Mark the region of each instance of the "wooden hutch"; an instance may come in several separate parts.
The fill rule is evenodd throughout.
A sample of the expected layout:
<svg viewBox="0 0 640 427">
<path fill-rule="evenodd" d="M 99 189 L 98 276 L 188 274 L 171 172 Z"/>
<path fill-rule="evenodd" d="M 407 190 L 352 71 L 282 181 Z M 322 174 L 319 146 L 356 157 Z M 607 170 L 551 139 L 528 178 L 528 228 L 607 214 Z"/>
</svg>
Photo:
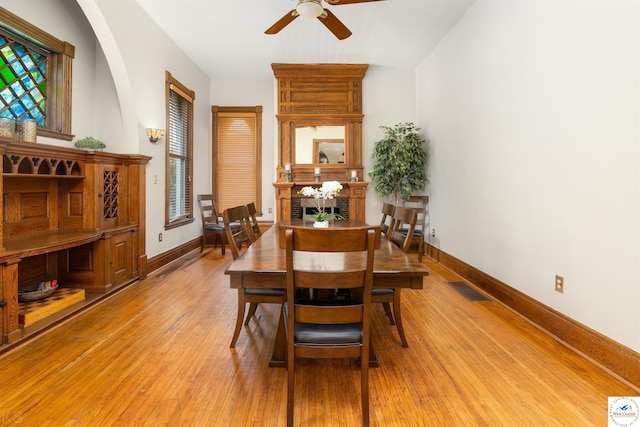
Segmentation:
<svg viewBox="0 0 640 427">
<path fill-rule="evenodd" d="M 369 65 L 359 64 L 271 64 L 278 83 L 278 153 L 277 180 L 274 184 L 276 195 L 276 220 L 293 218 L 303 196 L 297 194 L 303 186 L 320 186 L 322 181 L 335 180 L 344 185 L 337 202 L 343 205 L 342 211 L 348 218 L 365 221 L 366 182 L 364 182 L 364 172 L 362 164 L 362 80 Z M 340 156 L 338 160 L 323 164 L 318 157 L 322 144 L 330 148 L 334 144 Z M 316 137 L 309 137 L 309 141 L 303 140 L 301 130 L 307 128 L 315 132 L 324 128 L 340 132 L 338 136 L 330 133 Z M 316 168 L 320 171 L 320 182 L 314 181 Z M 352 181 L 352 175 L 358 178 Z"/>
<path fill-rule="evenodd" d="M 23 336 L 23 326 L 19 319 L 21 305 L 18 300 L 18 291 L 45 281 L 56 279 L 62 289 L 74 289 L 97 293 L 106 293 L 121 285 L 146 277 L 145 218 L 145 169 L 150 157 L 142 155 L 126 155 L 74 149 L 42 144 L 0 139 L 0 151 L 3 161 L 3 169 L 0 178 L 2 222 L 0 229 L 0 327 L 2 333 L 2 345 L 13 343 Z"/>
</svg>

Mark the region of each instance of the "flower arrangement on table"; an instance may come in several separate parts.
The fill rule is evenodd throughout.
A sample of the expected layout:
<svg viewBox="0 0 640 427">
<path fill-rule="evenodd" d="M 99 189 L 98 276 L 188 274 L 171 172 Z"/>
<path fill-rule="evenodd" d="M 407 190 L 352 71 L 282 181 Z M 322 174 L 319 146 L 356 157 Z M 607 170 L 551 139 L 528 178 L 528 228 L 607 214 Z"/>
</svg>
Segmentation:
<svg viewBox="0 0 640 427">
<path fill-rule="evenodd" d="M 328 213 L 325 210 L 325 200 L 332 199 L 339 194 L 343 187 L 338 181 L 325 181 L 320 188 L 315 188 L 308 186 L 302 188 L 298 193 L 308 197 L 314 197 L 316 205 L 317 214 L 309 215 L 317 222 L 323 222 L 332 219 L 344 219 L 340 214 Z"/>
</svg>

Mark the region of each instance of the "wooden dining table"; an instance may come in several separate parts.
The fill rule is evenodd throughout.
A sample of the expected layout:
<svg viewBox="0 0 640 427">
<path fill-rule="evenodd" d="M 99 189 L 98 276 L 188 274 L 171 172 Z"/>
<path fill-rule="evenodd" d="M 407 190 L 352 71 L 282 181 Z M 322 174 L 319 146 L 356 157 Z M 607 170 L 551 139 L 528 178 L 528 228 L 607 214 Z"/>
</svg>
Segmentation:
<svg viewBox="0 0 640 427">
<path fill-rule="evenodd" d="M 230 275 L 230 287 L 234 289 L 243 288 L 286 288 L 286 252 L 282 243 L 285 229 L 291 226 L 312 226 L 312 222 L 300 220 L 281 220 L 272 226 L 245 251 L 225 269 L 225 274 Z M 414 258 L 405 253 L 383 236 L 377 239 L 374 260 L 373 287 L 401 289 L 402 288 L 423 289 L 423 278 L 429 274 L 428 269 Z M 281 309 L 280 317 L 269 366 L 276 367 L 286 367 L 286 337 L 283 314 Z M 331 223 L 331 227 L 370 227 L 365 223 L 360 221 L 340 220 Z M 370 360 L 370 366 L 378 366 L 377 359 L 371 345 Z M 377 235 L 380 236 L 380 226 L 369 226 L 377 229 Z M 317 263 L 317 258 L 307 261 Z"/>
</svg>

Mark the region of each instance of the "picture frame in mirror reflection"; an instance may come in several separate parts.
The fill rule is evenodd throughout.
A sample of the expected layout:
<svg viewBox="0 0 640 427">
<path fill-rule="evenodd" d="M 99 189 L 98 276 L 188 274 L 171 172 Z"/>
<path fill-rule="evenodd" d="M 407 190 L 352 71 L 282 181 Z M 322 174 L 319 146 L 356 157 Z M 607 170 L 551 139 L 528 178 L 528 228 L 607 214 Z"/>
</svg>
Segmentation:
<svg viewBox="0 0 640 427">
<path fill-rule="evenodd" d="M 345 125 L 296 125 L 294 141 L 292 153 L 293 163 L 298 165 L 311 164 L 321 164 L 328 161 L 331 164 L 345 164 L 346 160 L 340 157 L 348 151 L 348 142 L 346 136 L 347 134 Z M 324 151 L 325 156 L 321 162 L 320 155 L 320 151 Z"/>
<path fill-rule="evenodd" d="M 314 163 L 327 164 L 345 164 L 345 153 L 344 155 L 345 148 L 343 139 L 313 139 L 313 153 Z"/>
</svg>

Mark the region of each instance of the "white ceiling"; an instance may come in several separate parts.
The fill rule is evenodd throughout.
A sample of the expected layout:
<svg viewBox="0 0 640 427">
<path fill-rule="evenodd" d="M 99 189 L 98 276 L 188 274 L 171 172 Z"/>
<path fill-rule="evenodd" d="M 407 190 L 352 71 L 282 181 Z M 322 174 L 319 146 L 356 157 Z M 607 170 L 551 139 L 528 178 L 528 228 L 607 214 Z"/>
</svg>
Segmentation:
<svg viewBox="0 0 640 427">
<path fill-rule="evenodd" d="M 336 17 L 352 31 L 353 35 L 341 42 L 316 19 L 299 17 L 276 35 L 267 35 L 263 32 L 297 5 L 297 0 L 136 0 L 142 8 L 211 79 L 265 79 L 273 76 L 271 63 L 356 63 L 412 69 L 419 64 L 466 11 L 475 0 L 390 0 L 332 6 L 323 2 L 324 7 L 331 10 Z"/>
</svg>

